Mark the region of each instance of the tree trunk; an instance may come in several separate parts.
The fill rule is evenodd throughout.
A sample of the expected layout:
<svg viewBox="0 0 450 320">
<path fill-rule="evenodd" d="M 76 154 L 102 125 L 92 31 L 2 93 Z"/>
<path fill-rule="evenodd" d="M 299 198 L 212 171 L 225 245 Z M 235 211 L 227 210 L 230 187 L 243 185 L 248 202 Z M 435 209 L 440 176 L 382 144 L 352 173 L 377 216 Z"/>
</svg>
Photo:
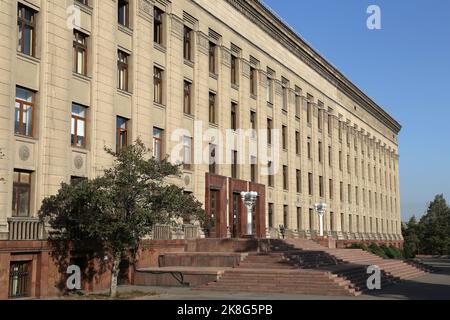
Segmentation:
<svg viewBox="0 0 450 320">
<path fill-rule="evenodd" d="M 112 267 L 111 274 L 110 293 L 110 297 L 112 298 L 116 298 L 117 296 L 117 286 L 118 282 L 119 268 L 121 256 L 120 254 L 114 254 L 113 257 Z"/>
</svg>

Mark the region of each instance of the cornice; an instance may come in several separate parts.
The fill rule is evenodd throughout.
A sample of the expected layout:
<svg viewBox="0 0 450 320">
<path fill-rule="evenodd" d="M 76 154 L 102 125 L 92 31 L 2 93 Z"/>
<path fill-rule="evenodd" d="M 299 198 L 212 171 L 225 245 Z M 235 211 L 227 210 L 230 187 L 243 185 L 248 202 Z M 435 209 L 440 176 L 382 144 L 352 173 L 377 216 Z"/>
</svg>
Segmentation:
<svg viewBox="0 0 450 320">
<path fill-rule="evenodd" d="M 271 35 L 274 40 L 279 42 L 314 70 L 342 92 L 348 96 L 361 106 L 368 112 L 388 127 L 397 134 L 400 132 L 401 128 L 400 124 L 347 78 L 336 68 L 322 56 L 258 0 L 224 0 L 227 2 L 266 32 Z"/>
</svg>

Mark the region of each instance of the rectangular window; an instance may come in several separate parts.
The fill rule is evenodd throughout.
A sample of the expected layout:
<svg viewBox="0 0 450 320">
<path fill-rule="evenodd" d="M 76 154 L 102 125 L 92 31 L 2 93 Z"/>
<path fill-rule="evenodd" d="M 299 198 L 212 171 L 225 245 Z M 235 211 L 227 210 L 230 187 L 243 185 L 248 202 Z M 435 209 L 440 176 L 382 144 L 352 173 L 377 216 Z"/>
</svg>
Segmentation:
<svg viewBox="0 0 450 320">
<path fill-rule="evenodd" d="M 288 148 L 288 139 L 287 134 L 288 136 L 287 130 L 287 126 L 283 125 L 282 128 L 282 146 L 284 150 L 287 150 Z"/>
<path fill-rule="evenodd" d="M 288 229 L 289 225 L 289 209 L 287 205 L 284 205 L 283 208 L 283 224 L 286 229 Z"/>
<path fill-rule="evenodd" d="M 129 19 L 129 0 L 119 0 L 118 3 L 118 23 L 126 27 L 128 27 L 130 26 Z"/>
<path fill-rule="evenodd" d="M 184 38 L 183 40 L 184 44 L 183 51 L 184 59 L 190 61 L 192 61 L 192 33 L 193 35 L 192 29 L 186 26 L 184 26 Z"/>
<path fill-rule="evenodd" d="M 8 298 L 14 299 L 19 298 L 29 297 L 31 295 L 31 291 L 32 279 L 31 280 L 32 272 L 32 261 L 15 261 L 10 263 L 9 268 L 9 283 Z"/>
<path fill-rule="evenodd" d="M 273 228 L 274 223 L 273 220 L 274 209 L 274 205 L 273 203 L 269 203 L 268 206 L 268 216 L 269 224 L 269 228 Z"/>
<path fill-rule="evenodd" d="M 238 160 L 238 152 L 236 150 L 232 150 L 232 157 L 231 174 L 232 178 L 238 178 L 238 170 L 237 166 Z"/>
<path fill-rule="evenodd" d="M 331 179 L 329 179 L 329 199 L 332 200 L 333 200 L 334 196 L 333 195 L 334 191 L 333 186 L 333 180 Z"/>
<path fill-rule="evenodd" d="M 311 146 L 311 139 L 309 136 L 307 139 L 307 153 L 308 159 L 312 159 Z"/>
<path fill-rule="evenodd" d="M 217 123 L 216 120 L 216 96 L 215 94 L 210 92 L 209 95 L 209 121 L 211 124 L 215 124 Z"/>
<path fill-rule="evenodd" d="M 313 97 L 308 94 L 307 99 L 307 123 L 310 124 L 312 123 L 312 101 Z"/>
<path fill-rule="evenodd" d="M 87 36 L 81 32 L 74 30 L 73 35 L 73 72 L 83 75 L 87 76 Z"/>
<path fill-rule="evenodd" d="M 257 94 L 257 71 L 254 67 L 250 67 L 250 94 L 254 96 L 258 95 Z"/>
<path fill-rule="evenodd" d="M 322 143 L 320 140 L 318 143 L 318 157 L 319 163 L 322 163 L 323 153 L 322 147 Z"/>
<path fill-rule="evenodd" d="M 192 138 L 187 136 L 184 136 L 183 139 L 183 166 L 185 170 L 189 170 L 191 169 L 192 159 Z"/>
<path fill-rule="evenodd" d="M 355 195 L 356 205 L 359 205 L 359 188 L 357 187 L 355 187 Z"/>
<path fill-rule="evenodd" d="M 71 142 L 72 146 L 86 148 L 86 136 L 87 132 L 86 127 L 86 118 L 87 108 L 76 103 L 72 103 L 71 131 Z"/>
<path fill-rule="evenodd" d="M 267 122 L 267 141 L 270 146 L 272 143 L 272 132 L 273 126 L 272 119 L 269 119 L 268 117 Z"/>
<path fill-rule="evenodd" d="M 116 150 L 117 152 L 128 145 L 128 130 L 127 125 L 128 127 L 128 121 L 126 118 L 120 117 L 118 115 L 116 122 Z"/>
<path fill-rule="evenodd" d="M 330 145 L 328 148 L 328 163 L 331 168 L 332 165 L 332 148 Z"/>
<path fill-rule="evenodd" d="M 255 183 L 256 183 L 258 179 L 257 178 L 257 158 L 253 156 L 251 158 L 251 181 Z"/>
<path fill-rule="evenodd" d="M 335 231 L 334 218 L 334 213 L 332 212 L 330 212 L 330 229 L 331 231 Z"/>
<path fill-rule="evenodd" d="M 217 146 L 214 144 L 209 144 L 209 172 L 212 174 L 216 174 L 216 150 Z"/>
<path fill-rule="evenodd" d="M 354 158 L 354 166 L 355 176 L 358 177 L 358 165 L 357 158 Z"/>
<path fill-rule="evenodd" d="M 212 42 L 209 42 L 209 72 L 212 74 L 216 74 L 216 44 Z"/>
<path fill-rule="evenodd" d="M 347 158 L 346 164 L 347 162 L 347 172 L 350 173 L 351 173 L 351 166 L 350 159 L 350 155 L 347 155 L 347 156 L 346 160 Z"/>
<path fill-rule="evenodd" d="M 298 118 L 300 118 L 301 114 L 301 105 L 302 99 L 301 94 L 301 90 L 299 87 L 295 87 L 295 116 Z"/>
<path fill-rule="evenodd" d="M 289 189 L 288 182 L 288 168 L 287 166 L 283 166 L 283 188 L 284 190 L 288 190 Z"/>
<path fill-rule="evenodd" d="M 302 230 L 302 209 L 301 207 L 297 207 L 297 230 Z"/>
<path fill-rule="evenodd" d="M 128 82 L 129 78 L 128 73 L 129 73 L 128 66 L 128 61 L 129 55 L 126 53 L 120 50 L 118 50 L 118 80 L 118 89 L 125 91 L 128 91 Z"/>
<path fill-rule="evenodd" d="M 344 195 L 343 186 L 343 182 L 340 182 L 340 186 L 339 184 L 340 190 L 339 188 L 340 196 L 340 201 L 343 202 L 344 200 Z"/>
<path fill-rule="evenodd" d="M 348 193 L 347 191 L 348 197 L 348 203 L 350 204 L 352 200 L 351 193 L 351 186 L 352 185 L 348 184 L 348 191 L 347 189 Z"/>
<path fill-rule="evenodd" d="M 231 103 L 231 129 L 235 131 L 236 131 L 238 127 L 237 110 L 237 104 L 235 103 Z"/>
<path fill-rule="evenodd" d="M 283 84 L 282 89 L 282 110 L 286 112 L 288 111 L 288 102 L 289 94 L 288 89 L 285 84 Z"/>
<path fill-rule="evenodd" d="M 309 211 L 309 230 L 312 231 L 314 230 L 314 220 L 313 209 L 310 208 Z"/>
<path fill-rule="evenodd" d="M 163 70 L 157 67 L 154 67 L 154 74 L 153 78 L 154 82 L 154 102 L 162 105 L 163 103 Z"/>
<path fill-rule="evenodd" d="M 164 149 L 163 148 L 163 138 L 164 130 L 154 127 L 153 130 L 153 156 L 156 160 L 161 161 L 163 158 Z"/>
<path fill-rule="evenodd" d="M 322 130 L 323 128 L 323 111 L 324 110 L 320 109 L 318 111 L 318 130 Z M 323 105 L 322 106 L 323 108 Z"/>
<path fill-rule="evenodd" d="M 155 6 L 154 9 L 154 42 L 162 46 L 163 44 L 163 18 L 164 12 L 160 9 Z"/>
<path fill-rule="evenodd" d="M 192 89 L 192 85 L 190 82 L 186 81 L 184 81 L 184 113 L 189 115 L 192 114 L 192 105 L 191 100 L 192 102 L 192 95 L 191 97 L 192 92 L 191 87 Z"/>
<path fill-rule="evenodd" d="M 34 114 L 35 110 L 34 97 L 34 92 L 21 87 L 16 87 L 15 112 L 15 134 L 32 137 L 34 133 Z"/>
<path fill-rule="evenodd" d="M 238 69 L 238 59 L 236 56 L 232 55 L 231 56 L 231 84 L 236 85 L 240 84 L 239 83 L 238 78 L 239 80 Z"/>
<path fill-rule="evenodd" d="M 297 168 L 296 173 L 296 191 L 297 193 L 301 193 L 301 170 L 298 170 Z"/>
<path fill-rule="evenodd" d="M 321 176 L 319 176 L 319 195 L 321 198 L 324 197 L 324 192 L 323 177 Z"/>
<path fill-rule="evenodd" d="M 295 133 L 295 137 L 296 153 L 298 155 L 300 155 L 301 143 L 300 137 L 300 133 L 301 132 L 297 131 Z"/>
<path fill-rule="evenodd" d="M 328 129 L 328 133 L 331 137 L 332 135 L 332 115 L 328 115 L 328 123 L 327 121 Z"/>
<path fill-rule="evenodd" d="M 26 171 L 14 170 L 13 191 L 12 208 L 12 212 L 13 216 L 18 217 L 30 217 L 30 210 L 31 188 L 31 173 Z"/>
<path fill-rule="evenodd" d="M 36 23 L 35 19 L 36 13 L 35 11 L 19 3 L 18 6 L 18 44 L 17 51 L 30 56 L 35 56 L 35 29 Z"/>
<path fill-rule="evenodd" d="M 257 128 L 257 121 L 256 112 L 252 111 L 250 111 L 250 118 L 251 128 L 252 130 L 256 130 Z"/>
<path fill-rule="evenodd" d="M 309 195 L 313 196 L 313 177 L 312 173 L 308 173 L 308 189 Z"/>
<path fill-rule="evenodd" d="M 266 79 L 266 99 L 268 103 L 273 104 L 273 82 L 272 78 L 268 76 Z"/>
<path fill-rule="evenodd" d="M 270 187 L 274 187 L 274 177 L 273 170 L 274 172 L 273 164 L 270 160 L 268 163 L 268 168 L 269 172 L 268 177 L 268 186 Z"/>
</svg>

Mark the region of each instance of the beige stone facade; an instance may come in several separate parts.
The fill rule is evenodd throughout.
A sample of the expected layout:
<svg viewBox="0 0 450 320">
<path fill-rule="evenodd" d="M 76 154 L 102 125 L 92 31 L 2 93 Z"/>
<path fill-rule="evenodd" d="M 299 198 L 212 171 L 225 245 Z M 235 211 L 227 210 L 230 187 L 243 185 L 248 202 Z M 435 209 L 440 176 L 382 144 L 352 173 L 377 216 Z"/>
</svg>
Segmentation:
<svg viewBox="0 0 450 320">
<path fill-rule="evenodd" d="M 128 119 L 128 141 L 134 141 L 139 137 L 152 149 L 154 127 L 164 129 L 163 144 L 166 154 L 179 142 L 170 140 L 172 131 L 183 128 L 194 134 L 194 121 L 203 121 L 203 128 L 229 129 L 231 121 L 231 102 L 236 103 L 238 128 L 250 128 L 250 111 L 256 112 L 256 128 L 266 129 L 268 119 L 272 120 L 274 129 L 287 129 L 287 148 L 276 150 L 281 166 L 287 166 L 287 191 L 283 185 L 283 170 L 278 170 L 272 188 L 267 185 L 268 177 L 258 174 L 256 182 L 266 185 L 266 226 L 269 235 L 280 225 L 285 225 L 294 236 L 309 237 L 318 229 L 318 220 L 313 208 L 316 202 L 328 203 L 325 219 L 325 232 L 341 239 L 401 240 L 401 227 L 397 137 L 400 125 L 257 1 L 235 0 L 129 0 L 129 27 L 118 25 L 118 0 L 89 0 L 87 5 L 71 0 L 2 0 L 0 5 L 0 147 L 5 155 L 0 161 L 0 176 L 6 180 L 0 184 L 0 238 L 8 238 L 8 223 L 14 219 L 12 209 L 14 169 L 31 173 L 30 219 L 35 217 L 43 198 L 57 192 L 61 182 L 69 182 L 72 177 L 94 177 L 111 164 L 112 160 L 104 150 L 104 146 L 116 147 L 116 116 Z M 34 128 L 32 137 L 15 134 L 15 113 L 16 85 L 34 91 Z M 33 56 L 18 52 L 18 2 L 35 11 L 35 48 Z M 67 24 L 75 11 L 76 29 L 86 35 L 87 75 L 73 73 L 73 31 Z M 193 164 L 179 182 L 203 202 L 205 198 L 205 174 L 210 167 L 206 164 Z M 71 114 L 72 102 L 86 106 L 86 146 L 82 148 L 71 146 Z M 118 90 L 117 50 L 128 53 L 128 90 Z M 154 5 L 162 11 L 162 44 L 154 43 Z M 162 103 L 154 103 L 154 66 L 162 70 Z M 184 80 L 191 83 L 192 112 L 188 115 L 183 112 Z M 191 61 L 184 60 L 184 25 L 192 29 Z M 209 92 L 216 94 L 217 125 L 209 124 Z M 209 42 L 216 43 L 216 74 L 211 74 L 209 67 Z M 238 179 L 251 181 L 250 164 L 238 166 Z M 237 82 L 231 85 L 231 55 L 237 58 Z M 231 165 L 217 166 L 217 175 L 231 176 Z M 254 78 L 255 94 L 250 94 L 251 78 Z M 301 188 L 297 188 L 297 169 L 301 175 Z M 296 135 L 300 144 L 296 151 Z M 284 95 L 287 105 L 282 108 Z M 312 183 L 309 193 L 309 175 Z"/>
</svg>

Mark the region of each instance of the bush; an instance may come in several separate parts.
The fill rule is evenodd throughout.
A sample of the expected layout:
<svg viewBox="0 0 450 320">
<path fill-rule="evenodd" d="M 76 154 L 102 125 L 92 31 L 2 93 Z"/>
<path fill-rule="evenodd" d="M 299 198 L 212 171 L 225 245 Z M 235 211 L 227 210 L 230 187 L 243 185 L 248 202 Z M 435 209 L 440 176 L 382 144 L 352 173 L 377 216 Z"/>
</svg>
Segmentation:
<svg viewBox="0 0 450 320">
<path fill-rule="evenodd" d="M 384 250 L 375 243 L 371 243 L 368 248 L 370 252 L 383 258 L 388 258 Z"/>
<path fill-rule="evenodd" d="M 352 246 L 351 244 L 350 249 L 362 249 L 360 250 L 368 251 L 368 247 L 363 243 L 352 243 Z"/>
</svg>

